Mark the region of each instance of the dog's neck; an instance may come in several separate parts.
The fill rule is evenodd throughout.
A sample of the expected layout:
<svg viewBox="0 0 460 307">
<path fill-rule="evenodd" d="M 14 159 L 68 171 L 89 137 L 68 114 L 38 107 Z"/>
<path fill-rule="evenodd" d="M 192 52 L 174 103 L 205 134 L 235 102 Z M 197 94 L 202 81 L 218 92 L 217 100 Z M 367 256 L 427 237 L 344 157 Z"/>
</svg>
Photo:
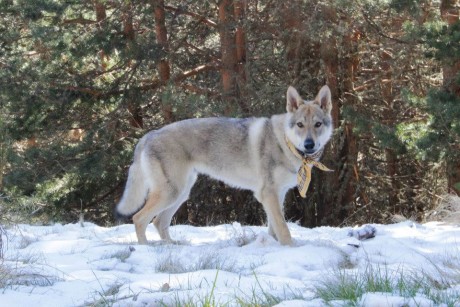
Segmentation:
<svg viewBox="0 0 460 307">
<path fill-rule="evenodd" d="M 297 176 L 297 187 L 302 198 L 305 198 L 311 179 L 311 170 L 313 166 L 314 166 L 324 171 L 332 171 L 324 165 L 318 161 L 320 157 L 323 152 L 323 147 L 317 152 L 311 155 L 306 154 L 300 151 L 289 141 L 287 137 L 285 137 L 286 143 L 292 153 L 298 158 L 302 161 L 302 163 L 298 171 Z"/>
</svg>

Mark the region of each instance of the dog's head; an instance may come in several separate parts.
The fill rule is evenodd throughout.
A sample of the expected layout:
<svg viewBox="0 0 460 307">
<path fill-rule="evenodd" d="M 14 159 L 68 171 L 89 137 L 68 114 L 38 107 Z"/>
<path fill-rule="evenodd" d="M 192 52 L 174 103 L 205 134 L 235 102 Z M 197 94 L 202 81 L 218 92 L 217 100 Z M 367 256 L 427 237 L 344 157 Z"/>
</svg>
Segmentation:
<svg viewBox="0 0 460 307">
<path fill-rule="evenodd" d="M 311 101 L 306 101 L 301 98 L 296 89 L 290 86 L 287 91 L 287 110 L 288 114 L 286 124 L 286 136 L 295 146 L 298 150 L 308 155 L 313 155 L 324 147 L 329 140 L 331 136 L 333 129 L 331 113 L 332 108 L 331 93 L 329 88 L 326 84 L 320 90 L 315 99 Z"/>
</svg>

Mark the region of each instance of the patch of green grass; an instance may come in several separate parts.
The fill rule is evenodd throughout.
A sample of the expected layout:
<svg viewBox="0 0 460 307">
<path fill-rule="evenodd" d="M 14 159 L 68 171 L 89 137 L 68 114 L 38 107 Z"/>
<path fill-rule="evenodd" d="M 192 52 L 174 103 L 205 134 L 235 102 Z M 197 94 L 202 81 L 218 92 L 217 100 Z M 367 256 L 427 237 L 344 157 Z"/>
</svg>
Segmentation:
<svg viewBox="0 0 460 307">
<path fill-rule="evenodd" d="M 193 307 L 198 306 L 202 307 L 225 306 L 229 305 L 229 303 L 220 301 L 215 295 L 215 293 L 219 271 L 217 269 L 215 277 L 212 284 L 211 291 L 204 294 L 201 294 L 198 292 L 193 293 L 186 296 L 182 296 L 176 291 L 172 300 L 168 302 L 162 301 L 158 303 L 161 306 Z"/>
<path fill-rule="evenodd" d="M 280 295 L 271 294 L 276 290 L 268 285 L 263 286 L 256 274 L 254 272 L 255 285 L 250 289 L 240 287 L 236 292 L 232 293 L 224 286 L 225 291 L 217 287 L 217 281 L 220 270 L 217 270 L 214 280 L 211 282 L 205 279 L 195 287 L 191 287 L 190 281 L 186 287 L 180 287 L 180 290 L 176 289 L 172 296 L 166 297 L 157 304 L 161 306 L 190 307 L 235 306 L 251 307 L 256 306 L 258 307 L 273 306 L 278 304 L 285 300 L 291 300 L 296 299 L 301 300 L 305 299 L 300 290 L 292 290 L 289 286 L 284 287 L 284 292 Z M 169 287 L 164 291 L 164 286 L 155 291 L 149 292 L 170 292 Z M 201 283 L 211 286 L 211 290 L 205 290 Z M 219 291 L 219 295 L 215 294 Z"/>
<path fill-rule="evenodd" d="M 300 290 L 294 290 L 287 286 L 283 288 L 283 295 L 275 295 L 271 293 L 276 290 L 269 285 L 268 289 L 262 285 L 256 273 L 253 273 L 256 282 L 256 286 L 249 291 L 246 289 L 240 289 L 239 293 L 235 294 L 235 301 L 238 306 L 248 307 L 259 306 L 257 307 L 272 306 L 277 305 L 283 301 L 288 300 L 305 300 L 305 298 Z"/>
<path fill-rule="evenodd" d="M 320 298 L 327 303 L 336 300 L 344 301 L 355 307 L 364 293 L 386 293 L 410 299 L 418 295 L 421 295 L 433 301 L 434 304 L 439 305 L 445 304 L 448 306 L 454 306 L 460 302 L 459 297 L 459 291 L 449 291 L 445 285 L 441 285 L 426 274 L 413 271 L 406 271 L 401 268 L 392 271 L 387 265 L 374 265 L 368 264 L 364 270 L 348 270 L 343 268 L 333 271 L 331 275 L 319 283 L 315 288 L 316 296 Z"/>
<path fill-rule="evenodd" d="M 236 300 L 239 306 L 247 307 L 254 306 L 258 306 L 262 307 L 267 306 L 273 306 L 279 304 L 282 300 L 282 298 L 276 296 L 271 294 L 264 289 L 261 284 L 256 274 L 254 274 L 255 279 L 257 283 L 259 290 L 259 292 L 257 288 L 253 288 L 250 293 L 245 293 L 246 291 L 240 293 L 242 294 L 236 295 Z"/>
</svg>

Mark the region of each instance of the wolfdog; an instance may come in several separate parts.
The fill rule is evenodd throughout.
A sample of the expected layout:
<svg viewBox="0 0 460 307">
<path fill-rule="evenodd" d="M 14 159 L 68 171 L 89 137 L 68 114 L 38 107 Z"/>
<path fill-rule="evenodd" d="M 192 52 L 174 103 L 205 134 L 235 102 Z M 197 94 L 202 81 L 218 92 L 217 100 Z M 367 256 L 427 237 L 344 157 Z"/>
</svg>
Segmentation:
<svg viewBox="0 0 460 307">
<path fill-rule="evenodd" d="M 185 120 L 167 125 L 158 130 L 151 131 L 139 140 L 134 153 L 134 161 L 129 170 L 126 186 L 122 197 L 116 208 L 116 214 L 123 216 L 132 216 L 139 244 L 147 244 L 146 228 L 152 220 L 162 240 L 172 241 L 169 232 L 169 227 L 173 216 L 182 203 L 186 201 L 199 173 L 205 174 L 235 187 L 253 191 L 256 198 L 263 206 L 267 216 L 269 234 L 276 238 L 282 245 L 292 245 L 292 238 L 283 214 L 283 204 L 286 192 L 297 185 L 305 193 L 308 186 L 311 166 L 317 166 L 329 170 L 317 161 L 331 136 L 333 129 L 331 114 L 332 106 L 330 89 L 326 84 L 320 90 L 315 99 L 311 101 L 304 101 L 293 86 L 287 89 L 287 113 L 274 115 L 270 118 L 206 118 Z"/>
</svg>

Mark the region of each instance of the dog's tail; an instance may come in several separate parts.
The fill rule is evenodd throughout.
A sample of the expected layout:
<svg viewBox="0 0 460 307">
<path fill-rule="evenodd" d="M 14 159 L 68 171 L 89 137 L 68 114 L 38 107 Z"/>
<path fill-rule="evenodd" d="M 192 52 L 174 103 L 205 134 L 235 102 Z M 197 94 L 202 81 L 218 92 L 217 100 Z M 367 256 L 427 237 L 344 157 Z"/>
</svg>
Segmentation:
<svg viewBox="0 0 460 307">
<path fill-rule="evenodd" d="M 122 219 L 131 217 L 144 206 L 149 190 L 148 181 L 142 168 L 142 163 L 141 158 L 144 145 L 146 139 L 141 139 L 136 147 L 134 155 L 134 163 L 130 166 L 126 186 L 121 199 L 115 209 L 115 215 L 117 219 Z"/>
</svg>

